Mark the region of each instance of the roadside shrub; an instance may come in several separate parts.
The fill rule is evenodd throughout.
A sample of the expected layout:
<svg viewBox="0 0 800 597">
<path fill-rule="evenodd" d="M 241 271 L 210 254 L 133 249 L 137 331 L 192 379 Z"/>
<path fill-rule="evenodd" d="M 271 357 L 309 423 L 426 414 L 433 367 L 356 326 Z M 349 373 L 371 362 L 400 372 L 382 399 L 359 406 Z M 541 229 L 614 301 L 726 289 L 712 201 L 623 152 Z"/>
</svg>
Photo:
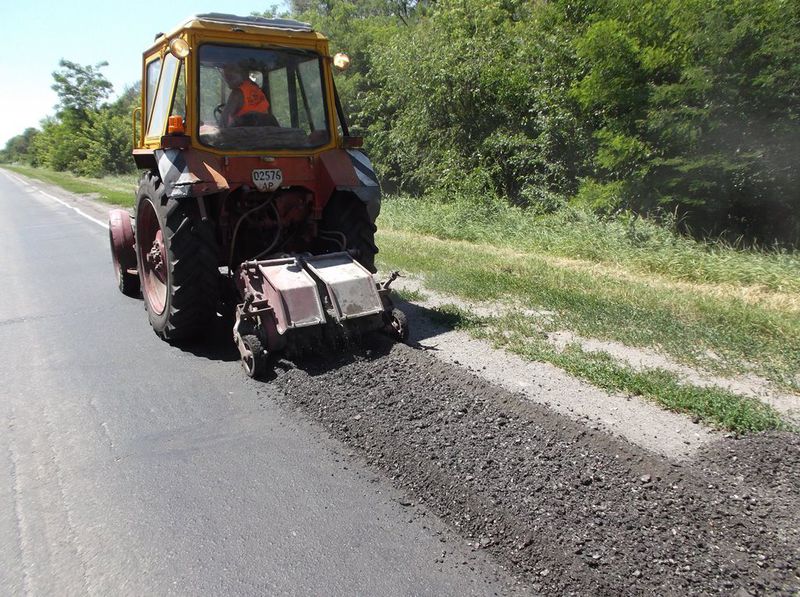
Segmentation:
<svg viewBox="0 0 800 597">
<path fill-rule="evenodd" d="M 593 180 L 587 179 L 582 182 L 576 195 L 571 199 L 571 203 L 579 209 L 589 210 L 600 214 L 607 215 L 621 212 L 626 204 L 624 189 L 625 185 L 621 182 L 600 183 Z"/>
</svg>

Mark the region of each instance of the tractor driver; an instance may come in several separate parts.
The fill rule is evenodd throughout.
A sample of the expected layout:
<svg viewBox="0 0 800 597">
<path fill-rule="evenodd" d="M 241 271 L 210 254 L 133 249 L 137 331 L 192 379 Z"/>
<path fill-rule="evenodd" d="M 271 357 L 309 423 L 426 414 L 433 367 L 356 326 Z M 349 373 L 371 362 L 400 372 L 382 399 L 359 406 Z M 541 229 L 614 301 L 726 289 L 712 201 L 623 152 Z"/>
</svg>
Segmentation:
<svg viewBox="0 0 800 597">
<path fill-rule="evenodd" d="M 249 78 L 246 71 L 240 66 L 230 62 L 223 67 L 223 76 L 231 91 L 221 115 L 221 123 L 223 127 L 244 126 L 264 126 L 269 125 L 278 126 L 273 116 L 269 114 L 270 104 L 260 87 Z"/>
</svg>

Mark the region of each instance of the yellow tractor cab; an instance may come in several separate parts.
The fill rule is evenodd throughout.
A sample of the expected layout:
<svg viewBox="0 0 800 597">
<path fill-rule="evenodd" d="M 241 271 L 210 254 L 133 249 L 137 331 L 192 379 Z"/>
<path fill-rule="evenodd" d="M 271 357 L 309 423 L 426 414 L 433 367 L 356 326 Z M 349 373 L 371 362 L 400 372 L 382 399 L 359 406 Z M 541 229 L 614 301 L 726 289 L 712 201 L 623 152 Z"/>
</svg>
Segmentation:
<svg viewBox="0 0 800 597">
<path fill-rule="evenodd" d="M 145 131 L 136 144 L 138 150 L 163 148 L 162 136 L 181 132 L 178 123 L 170 130 L 170 116 L 183 119 L 183 132 L 194 147 L 228 155 L 261 152 L 316 151 L 341 145 L 343 138 L 338 126 L 343 117 L 337 109 L 327 39 L 307 24 L 291 20 L 207 14 L 191 18 L 168 35 L 160 35 L 143 56 L 143 83 L 142 106 L 138 118 L 139 131 Z M 234 69 L 245 75 L 244 83 L 259 88 L 268 101 L 270 121 L 256 117 L 246 123 L 221 122 L 222 112 L 232 89 L 226 78 L 226 67 L 229 72 Z M 266 136 L 250 129 L 270 126 Z M 145 155 L 141 150 L 134 155 Z"/>
</svg>

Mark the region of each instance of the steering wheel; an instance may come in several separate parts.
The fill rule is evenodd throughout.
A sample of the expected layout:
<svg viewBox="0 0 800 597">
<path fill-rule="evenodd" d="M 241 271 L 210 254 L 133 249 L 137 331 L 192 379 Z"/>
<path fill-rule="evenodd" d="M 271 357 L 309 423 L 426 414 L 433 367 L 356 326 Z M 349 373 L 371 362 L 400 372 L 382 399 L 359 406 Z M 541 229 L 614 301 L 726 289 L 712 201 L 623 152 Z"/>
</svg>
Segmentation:
<svg viewBox="0 0 800 597">
<path fill-rule="evenodd" d="M 222 113 L 226 104 L 223 103 L 216 106 L 213 112 L 213 114 L 218 126 L 222 127 L 224 125 L 221 120 L 222 120 Z"/>
</svg>

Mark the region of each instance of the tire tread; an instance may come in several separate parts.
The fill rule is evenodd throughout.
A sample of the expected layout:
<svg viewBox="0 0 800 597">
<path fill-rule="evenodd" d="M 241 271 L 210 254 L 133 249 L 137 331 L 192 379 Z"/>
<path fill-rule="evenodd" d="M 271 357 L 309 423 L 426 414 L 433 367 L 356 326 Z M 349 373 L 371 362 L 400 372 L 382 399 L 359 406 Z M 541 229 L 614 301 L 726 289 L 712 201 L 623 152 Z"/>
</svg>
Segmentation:
<svg viewBox="0 0 800 597">
<path fill-rule="evenodd" d="M 216 313 L 219 290 L 217 248 L 212 229 L 195 214 L 194 206 L 185 199 L 182 203 L 165 197 L 160 178 L 153 173 L 146 173 L 140 183 L 138 199 L 149 198 L 160 212 L 169 267 L 166 310 L 166 317 L 150 315 L 151 323 L 158 334 L 168 340 L 181 340 L 195 338 L 203 334 Z"/>
</svg>

